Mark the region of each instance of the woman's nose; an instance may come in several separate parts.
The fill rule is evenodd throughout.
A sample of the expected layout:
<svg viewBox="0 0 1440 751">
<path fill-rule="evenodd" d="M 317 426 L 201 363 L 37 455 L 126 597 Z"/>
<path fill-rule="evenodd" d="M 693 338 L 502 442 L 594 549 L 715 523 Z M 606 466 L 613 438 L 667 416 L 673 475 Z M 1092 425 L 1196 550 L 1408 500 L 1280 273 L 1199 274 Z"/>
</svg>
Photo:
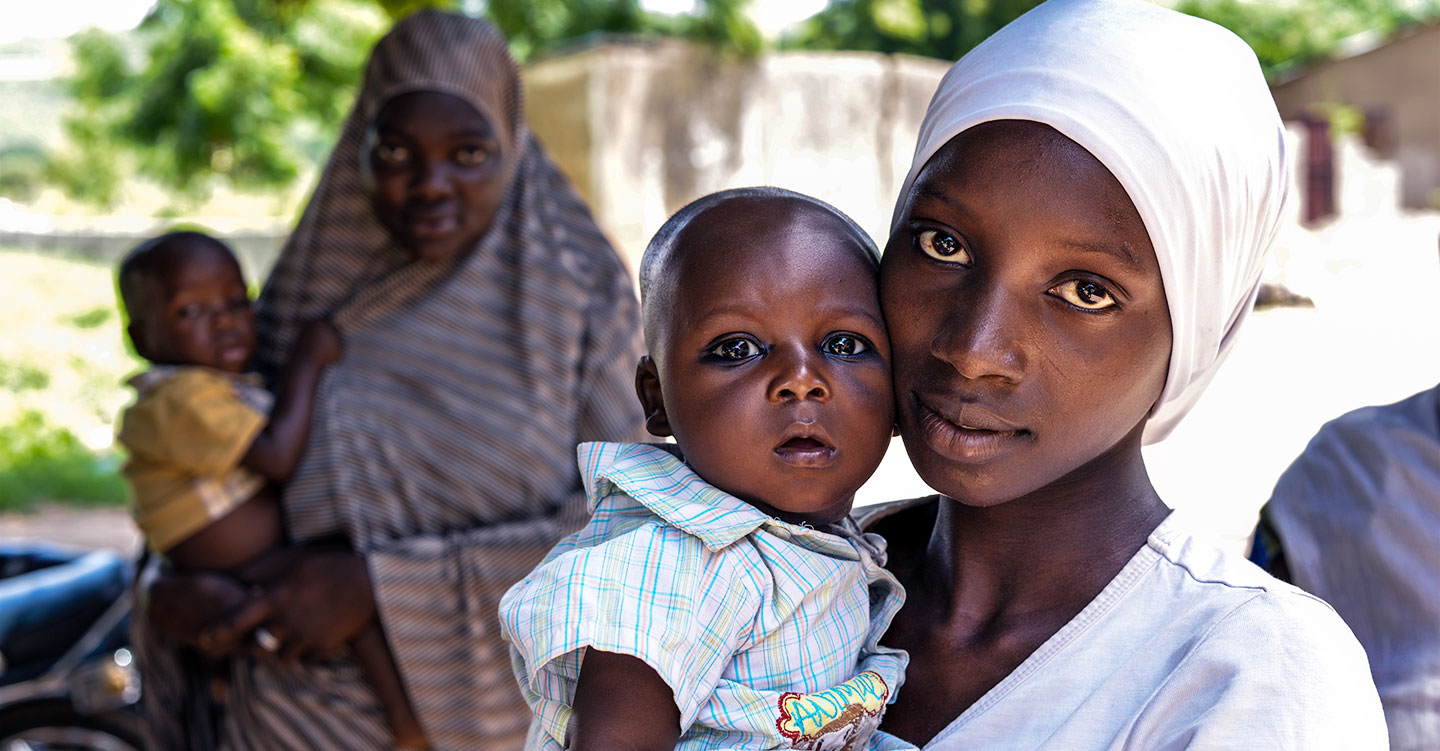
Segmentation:
<svg viewBox="0 0 1440 751">
<path fill-rule="evenodd" d="M 949 314 L 931 343 L 931 355 L 950 364 L 960 375 L 972 380 L 989 378 L 1018 383 L 1024 371 L 1025 358 L 1019 344 L 1024 312 L 1015 296 L 997 287 L 958 290 L 955 294 Z"/>
<path fill-rule="evenodd" d="M 448 171 L 443 164 L 423 162 L 417 167 L 414 191 L 423 198 L 432 199 L 448 195 L 451 189 Z"/>
<path fill-rule="evenodd" d="M 770 401 L 781 402 L 807 400 L 827 401 L 832 393 L 817 360 L 821 355 L 815 352 L 799 351 L 795 348 L 776 347 L 768 354 L 777 369 L 769 389 Z"/>
</svg>

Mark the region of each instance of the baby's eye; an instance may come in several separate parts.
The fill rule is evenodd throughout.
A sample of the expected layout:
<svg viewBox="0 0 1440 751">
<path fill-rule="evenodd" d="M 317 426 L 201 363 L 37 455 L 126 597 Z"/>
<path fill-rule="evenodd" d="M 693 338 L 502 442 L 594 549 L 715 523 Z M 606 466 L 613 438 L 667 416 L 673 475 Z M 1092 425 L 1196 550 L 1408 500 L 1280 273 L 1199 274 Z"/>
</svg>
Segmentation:
<svg viewBox="0 0 1440 751">
<path fill-rule="evenodd" d="M 1048 292 L 1077 307 L 1087 310 L 1102 310 L 1113 306 L 1118 303 L 1106 288 L 1095 282 L 1087 280 L 1069 280 L 1051 288 Z"/>
<path fill-rule="evenodd" d="M 751 358 L 763 354 L 759 344 L 752 339 L 740 337 L 734 337 L 722 341 L 709 351 L 710 353 L 724 360 L 739 361 Z"/>
<path fill-rule="evenodd" d="M 233 298 L 228 301 L 228 308 L 233 311 L 238 310 L 242 310 L 248 308 L 250 304 L 248 297 L 243 296 Z"/>
<path fill-rule="evenodd" d="M 197 303 L 193 303 L 185 305 L 178 309 L 177 314 L 180 319 L 191 319 L 199 317 L 203 314 L 203 306 Z"/>
<path fill-rule="evenodd" d="M 456 150 L 454 157 L 455 162 L 462 166 L 472 167 L 481 165 L 489 159 L 489 153 L 485 148 L 472 146 L 470 147 L 463 147 Z"/>
<path fill-rule="evenodd" d="M 380 142 L 376 145 L 373 152 L 377 160 L 389 164 L 397 164 L 405 162 L 409 159 L 409 153 L 408 148 L 397 144 Z"/>
<path fill-rule="evenodd" d="M 821 346 L 822 351 L 828 354 L 849 357 L 857 356 L 869 350 L 870 346 L 865 340 L 855 335 L 839 333 L 831 335 L 825 339 Z"/>
<path fill-rule="evenodd" d="M 920 250 L 934 259 L 969 266 L 972 262 L 972 257 L 968 251 L 956 237 L 948 233 L 935 229 L 923 229 L 916 235 L 915 241 Z"/>
</svg>

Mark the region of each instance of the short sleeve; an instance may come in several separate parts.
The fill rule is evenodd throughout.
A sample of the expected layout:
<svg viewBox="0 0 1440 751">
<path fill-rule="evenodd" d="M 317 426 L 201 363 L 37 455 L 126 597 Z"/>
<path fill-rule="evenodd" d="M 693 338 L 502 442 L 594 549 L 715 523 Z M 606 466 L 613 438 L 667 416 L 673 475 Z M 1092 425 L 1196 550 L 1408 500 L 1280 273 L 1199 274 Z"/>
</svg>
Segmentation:
<svg viewBox="0 0 1440 751">
<path fill-rule="evenodd" d="M 197 369 L 184 371 L 167 380 L 125 412 L 119 439 L 132 454 L 199 476 L 217 476 L 235 469 L 267 421 L 266 416 L 247 405 L 237 396 L 234 385 L 221 376 Z"/>
<path fill-rule="evenodd" d="M 718 683 L 732 655 L 750 646 L 764 588 L 764 566 L 745 557 L 751 552 L 742 544 L 711 552 L 698 538 L 654 520 L 598 544 L 556 553 L 506 593 L 499 608 L 503 632 L 510 643 L 516 676 L 542 728 L 563 745 L 584 647 L 638 657 L 651 666 L 674 691 L 682 732 L 690 726 Z"/>
<path fill-rule="evenodd" d="M 1343 621 L 1323 602 L 1294 590 L 1268 592 L 1249 601 L 1216 625 L 1160 686 L 1138 716 L 1124 748 L 1149 751 L 1234 748 L 1305 749 L 1309 751 L 1387 749 L 1388 741 L 1384 717 L 1365 653 Z"/>
</svg>

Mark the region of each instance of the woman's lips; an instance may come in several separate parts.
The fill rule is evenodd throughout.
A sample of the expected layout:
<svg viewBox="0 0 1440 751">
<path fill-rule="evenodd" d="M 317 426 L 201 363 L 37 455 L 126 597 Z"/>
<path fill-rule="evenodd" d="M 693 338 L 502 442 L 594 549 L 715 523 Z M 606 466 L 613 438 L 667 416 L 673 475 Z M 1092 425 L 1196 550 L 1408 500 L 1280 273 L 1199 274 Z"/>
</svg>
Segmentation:
<svg viewBox="0 0 1440 751">
<path fill-rule="evenodd" d="M 984 463 L 1018 447 L 1031 436 L 1029 431 L 1013 427 L 993 416 L 973 408 L 968 415 L 963 407 L 960 415 L 954 419 L 944 416 L 915 395 L 915 401 L 922 435 L 926 443 L 937 453 L 955 461 L 967 463 Z"/>
<path fill-rule="evenodd" d="M 412 236 L 418 239 L 432 239 L 445 236 L 454 231 L 458 226 L 458 219 L 453 213 L 427 215 L 421 214 L 412 214 L 407 219 L 408 228 Z"/>
<path fill-rule="evenodd" d="M 820 468 L 826 466 L 833 460 L 835 453 L 835 448 L 814 437 L 806 436 L 797 436 L 787 440 L 776 447 L 773 452 L 784 462 L 799 468 Z"/>
</svg>

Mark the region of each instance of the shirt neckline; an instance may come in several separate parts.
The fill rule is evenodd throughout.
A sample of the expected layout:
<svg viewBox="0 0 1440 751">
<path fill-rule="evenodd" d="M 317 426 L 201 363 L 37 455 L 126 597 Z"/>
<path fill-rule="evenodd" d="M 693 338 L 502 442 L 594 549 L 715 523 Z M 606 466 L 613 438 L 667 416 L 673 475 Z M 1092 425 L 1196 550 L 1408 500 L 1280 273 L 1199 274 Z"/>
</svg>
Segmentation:
<svg viewBox="0 0 1440 751">
<path fill-rule="evenodd" d="M 1176 524 L 1176 513 L 1173 509 L 1148 536 L 1146 542 L 1131 558 L 1094 599 L 1031 654 L 1009 674 L 950 722 L 926 744 L 924 748 L 934 748 L 1000 702 L 1059 655 L 1115 607 L 1155 566 L 1172 546 L 1180 530 Z"/>
</svg>

